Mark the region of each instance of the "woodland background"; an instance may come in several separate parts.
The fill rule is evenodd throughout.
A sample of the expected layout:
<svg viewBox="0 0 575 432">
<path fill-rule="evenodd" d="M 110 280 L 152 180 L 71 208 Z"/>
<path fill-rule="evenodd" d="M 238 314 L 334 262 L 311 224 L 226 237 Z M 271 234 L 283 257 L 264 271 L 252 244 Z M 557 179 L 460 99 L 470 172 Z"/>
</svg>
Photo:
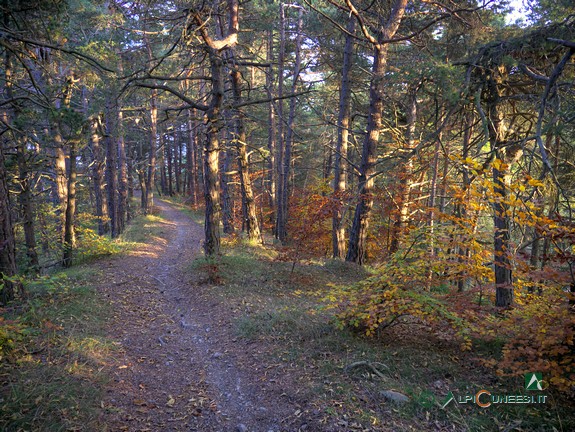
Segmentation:
<svg viewBox="0 0 575 432">
<path fill-rule="evenodd" d="M 376 337 L 392 326 L 418 322 L 472 350 L 477 340 L 500 342 L 499 357 L 483 359 L 501 375 L 543 371 L 553 389 L 572 396 L 575 383 L 575 264 L 573 203 L 575 190 L 575 8 L 570 0 L 526 0 L 521 21 L 508 23 L 509 4 L 503 1 L 313 0 L 190 1 L 2 0 L 0 7 L 0 118 L 0 262 L 2 303 L 8 308 L 27 302 L 28 287 L 60 267 L 71 267 L 95 251 L 107 253 L 137 213 L 151 214 L 155 197 L 179 197 L 187 206 L 205 211 L 205 256 L 216 274 L 222 252 L 221 237 L 274 246 L 280 260 L 299 264 L 318 259 L 343 260 L 367 266 L 371 275 L 358 283 L 334 287 L 324 300 L 342 328 L 349 326 Z M 0 321 L 3 353 L 14 349 L 15 321 Z"/>
</svg>

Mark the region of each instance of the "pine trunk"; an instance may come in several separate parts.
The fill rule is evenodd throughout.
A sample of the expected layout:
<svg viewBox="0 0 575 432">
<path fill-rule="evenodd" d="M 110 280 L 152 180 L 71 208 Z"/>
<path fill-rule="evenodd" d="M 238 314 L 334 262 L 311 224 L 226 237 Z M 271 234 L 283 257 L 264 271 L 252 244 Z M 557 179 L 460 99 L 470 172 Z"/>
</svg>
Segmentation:
<svg viewBox="0 0 575 432">
<path fill-rule="evenodd" d="M 355 210 L 354 217 L 349 239 L 346 261 L 355 262 L 362 265 L 366 261 L 367 241 L 370 215 L 373 205 L 373 193 L 375 166 L 380 132 L 382 128 L 382 117 L 384 108 L 385 86 L 385 75 L 387 68 L 388 41 L 396 34 L 406 9 L 407 0 L 395 0 L 392 6 L 389 19 L 381 24 L 374 47 L 374 59 L 372 76 L 370 84 L 370 101 L 366 137 L 363 144 L 358 185 L 358 203 Z"/>
<path fill-rule="evenodd" d="M 126 223 L 128 220 L 129 207 L 128 194 L 128 184 L 127 161 L 123 128 L 123 114 L 120 106 L 117 106 L 117 129 L 116 127 L 117 141 L 118 169 L 118 233 L 120 234 L 124 231 Z"/>
<path fill-rule="evenodd" d="M 76 208 L 76 179 L 77 175 L 76 160 L 76 148 L 74 143 L 70 144 L 69 159 L 69 167 L 66 204 L 64 230 L 64 240 L 63 267 L 70 267 L 72 263 L 73 252 L 75 247 L 75 229 L 74 220 Z"/>
<path fill-rule="evenodd" d="M 156 155 L 158 134 L 157 131 L 157 105 L 156 101 L 157 97 L 157 90 L 152 90 L 150 105 L 150 145 L 148 157 L 148 164 L 146 181 L 145 186 L 145 199 L 142 204 L 146 207 L 143 207 L 144 214 L 148 214 L 152 210 L 153 204 L 154 194 L 153 192 L 156 166 Z"/>
<path fill-rule="evenodd" d="M 105 116 L 106 135 L 105 139 L 106 145 L 106 172 L 105 170 L 107 195 L 108 216 L 110 223 L 110 229 L 111 237 L 116 238 L 119 234 L 118 225 L 118 201 L 117 192 L 118 188 L 117 175 L 117 151 L 116 134 L 117 130 L 116 123 L 117 118 L 116 105 L 111 96 L 109 96 L 106 109 Z"/>
<path fill-rule="evenodd" d="M 294 126 L 296 114 L 296 98 L 292 97 L 290 101 L 289 117 L 288 115 L 284 147 L 284 152 L 282 162 L 280 205 L 278 208 L 278 218 L 277 235 L 279 240 L 285 244 L 288 237 L 287 227 L 289 207 L 290 181 L 294 135 Z M 303 25 L 303 8 L 298 8 L 298 17 L 295 46 L 295 59 L 292 84 L 292 95 L 296 92 L 299 80 L 301 69 L 301 48 L 303 37 L 302 31 Z"/>
<path fill-rule="evenodd" d="M 348 33 L 345 38 L 345 43 L 340 91 L 338 121 L 337 139 L 335 152 L 334 175 L 334 199 L 338 202 L 334 209 L 332 219 L 332 252 L 333 258 L 343 258 L 345 250 L 345 228 L 343 219 L 344 211 L 343 195 L 346 189 L 346 177 L 347 175 L 346 164 L 350 124 L 350 109 L 351 87 L 350 74 L 352 66 L 354 44 L 352 35 L 355 33 L 355 17 L 351 16 L 348 20 L 347 29 Z"/>
<path fill-rule="evenodd" d="M 17 271 L 15 253 L 15 241 L 12 220 L 9 191 L 8 187 L 6 167 L 4 154 L 3 143 L 0 143 L 0 243 L 2 246 L 0 249 L 0 282 L 3 286 L 0 290 L 0 303 L 6 304 L 14 299 L 15 284 L 9 278 L 15 275 Z"/>
</svg>

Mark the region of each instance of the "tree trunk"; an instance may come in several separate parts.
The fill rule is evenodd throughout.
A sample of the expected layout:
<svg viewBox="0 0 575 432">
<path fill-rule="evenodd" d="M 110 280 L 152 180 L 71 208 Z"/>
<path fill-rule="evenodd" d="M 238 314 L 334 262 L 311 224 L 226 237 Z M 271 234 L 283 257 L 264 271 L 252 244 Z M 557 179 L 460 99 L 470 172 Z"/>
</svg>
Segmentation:
<svg viewBox="0 0 575 432">
<path fill-rule="evenodd" d="M 117 123 L 116 127 L 117 143 L 118 167 L 118 230 L 118 234 L 120 234 L 124 231 L 126 223 L 128 219 L 129 210 L 127 170 L 127 161 L 123 128 L 123 114 L 118 100 L 117 111 Z"/>
<path fill-rule="evenodd" d="M 67 190 L 67 194 L 64 229 L 64 240 L 63 267 L 70 267 L 72 264 L 73 251 L 75 247 L 75 229 L 74 220 L 76 208 L 76 179 L 77 175 L 76 162 L 76 147 L 74 143 L 70 144 L 69 159 L 69 168 Z"/>
<path fill-rule="evenodd" d="M 397 215 L 393 226 L 389 253 L 392 254 L 398 251 L 401 243 L 401 238 L 408 220 L 409 214 L 409 209 L 410 187 L 413 164 L 411 157 L 408 160 L 400 164 L 400 168 L 398 176 L 399 180 L 399 187 L 396 200 L 397 206 Z M 407 146 L 407 150 L 413 149 L 415 138 L 415 129 L 417 117 L 417 93 L 419 84 L 408 91 L 408 100 L 406 116 L 407 126 L 406 124 L 405 141 Z"/>
<path fill-rule="evenodd" d="M 175 178 L 175 191 L 178 196 L 181 192 L 181 177 L 182 155 L 182 133 L 180 129 L 178 129 L 178 133 L 174 132 L 174 138 L 176 153 L 174 158 Z"/>
<path fill-rule="evenodd" d="M 407 0 L 394 0 L 389 18 L 386 23 L 382 22 L 377 36 L 377 42 L 373 41 L 374 49 L 374 59 L 372 76 L 370 84 L 370 101 L 366 137 L 363 144 L 358 185 L 359 202 L 356 206 L 354 217 L 349 239 L 346 261 L 355 262 L 362 265 L 366 260 L 367 238 L 370 215 L 373 205 L 373 193 L 375 166 L 377 155 L 377 147 L 382 126 L 382 118 L 384 106 L 385 86 L 385 75 L 387 68 L 387 61 L 388 45 L 385 41 L 393 38 L 398 29 L 406 9 Z M 359 17 L 356 10 L 355 15 Z"/>
<path fill-rule="evenodd" d="M 40 270 L 38 256 L 36 249 L 36 241 L 34 225 L 33 197 L 30 182 L 30 178 L 25 145 L 22 140 L 17 140 L 17 160 L 19 175 L 20 192 L 19 196 L 22 213 L 22 222 L 26 246 L 26 254 L 28 258 L 28 263 L 33 273 L 38 273 Z"/>
<path fill-rule="evenodd" d="M 204 248 L 206 256 L 212 257 L 220 254 L 220 237 L 219 228 L 221 217 L 221 212 L 219 190 L 219 154 L 220 150 L 219 133 L 221 126 L 222 114 L 221 110 L 223 102 L 224 92 L 223 62 L 220 52 L 225 49 L 234 47 L 237 43 L 239 27 L 238 21 L 239 15 L 239 6 L 237 0 L 228 0 L 229 18 L 229 30 L 226 38 L 219 40 L 212 39 L 202 17 L 196 10 L 191 10 L 192 18 L 204 43 L 211 69 L 211 92 L 206 113 L 207 138 L 204 151 L 204 193 L 206 206 L 205 211 L 205 237 Z"/>
<path fill-rule="evenodd" d="M 109 231 L 109 226 L 105 219 L 107 219 L 107 211 L 104 206 L 103 194 L 102 192 L 103 186 L 102 182 L 103 176 L 103 172 L 104 158 L 102 154 L 102 149 L 100 145 L 100 137 L 98 133 L 98 118 L 90 119 L 90 131 L 89 146 L 91 147 L 93 160 L 92 165 L 92 179 L 95 208 L 95 213 L 98 224 L 98 234 L 103 235 Z"/>
<path fill-rule="evenodd" d="M 223 66 L 221 57 L 215 49 L 208 47 L 211 70 L 212 85 L 210 107 L 207 113 L 207 140 L 205 145 L 204 178 L 204 194 L 206 206 L 205 213 L 205 241 L 204 248 L 206 256 L 212 256 L 219 255 L 220 251 L 220 236 L 219 227 L 221 219 L 221 213 L 219 175 L 219 154 L 220 150 L 219 135 L 221 127 L 221 109 L 224 93 Z"/>
<path fill-rule="evenodd" d="M 92 155 L 93 159 L 92 168 L 92 183 L 94 190 L 94 200 L 96 217 L 98 220 L 98 234 L 103 235 L 110 231 L 110 225 L 108 221 L 108 206 L 104 200 L 103 190 L 104 188 L 103 182 L 104 174 L 104 157 L 102 148 L 100 144 L 100 136 L 98 132 L 98 127 L 99 119 L 95 118 L 90 121 L 90 137 L 89 144 L 92 149 Z"/>
<path fill-rule="evenodd" d="M 281 190 L 280 197 L 280 205 L 278 208 L 278 218 L 277 235 L 279 240 L 285 244 L 287 240 L 287 226 L 289 206 L 290 180 L 291 166 L 292 162 L 291 158 L 293 143 L 295 118 L 296 114 L 296 97 L 290 98 L 290 105 L 289 116 L 287 121 L 286 136 L 285 136 L 282 172 L 280 186 Z M 292 94 L 296 92 L 301 70 L 301 48 L 303 37 L 302 31 L 303 25 L 303 7 L 298 8 L 298 17 L 295 46 L 295 59 L 292 83 Z"/>
<path fill-rule="evenodd" d="M 152 91 L 150 103 L 150 125 L 151 129 L 150 138 L 150 145 L 148 159 L 148 165 L 145 191 L 146 195 L 145 199 L 142 203 L 146 206 L 143 209 L 144 214 L 148 214 L 152 210 L 154 196 L 153 192 L 154 184 L 156 160 L 157 138 L 158 140 L 157 125 L 157 105 L 156 101 L 157 97 L 157 92 L 154 88 Z"/>
<path fill-rule="evenodd" d="M 194 115 L 191 109 L 188 112 L 188 143 L 186 147 L 186 156 L 189 194 L 191 198 L 192 206 L 197 206 L 198 202 L 197 190 L 198 188 L 197 184 L 198 180 L 197 175 L 197 167 L 196 150 L 197 142 L 196 135 L 197 137 L 195 126 L 193 120 Z"/>
<path fill-rule="evenodd" d="M 514 292 L 512 276 L 512 268 L 510 256 L 510 220 L 508 214 L 509 206 L 506 201 L 510 180 L 509 166 L 521 156 L 521 149 L 516 145 L 507 147 L 505 139 L 506 126 L 504 122 L 504 115 L 499 106 L 502 95 L 501 83 L 507 74 L 507 66 L 495 66 L 486 79 L 486 99 L 488 122 L 487 121 L 490 145 L 495 154 L 495 159 L 492 170 L 493 188 L 495 197 L 493 201 L 494 239 L 494 270 L 496 293 L 496 307 L 508 307 L 512 305 L 514 297 Z"/>
<path fill-rule="evenodd" d="M 112 96 L 108 95 L 105 117 L 106 135 L 105 139 L 106 145 L 106 169 L 105 173 L 106 177 L 107 200 L 108 210 L 108 217 L 110 221 L 110 229 L 111 237 L 115 238 L 119 235 L 118 210 L 118 201 L 117 192 L 118 188 L 117 159 L 117 147 L 116 138 L 117 128 L 115 123 L 117 122 L 116 102 L 112 100 Z"/>
<path fill-rule="evenodd" d="M 268 108 L 268 141 L 267 146 L 269 154 L 267 159 L 268 179 L 268 205 L 270 209 L 269 221 L 273 227 L 272 229 L 275 236 L 276 201 L 277 177 L 275 168 L 276 152 L 276 139 L 277 129 L 276 131 L 275 105 L 272 99 L 274 94 L 273 88 L 274 84 L 274 71 L 272 63 L 274 54 L 273 45 L 273 29 L 268 30 L 267 44 L 266 61 L 270 63 L 266 77 L 266 87 L 267 95 L 270 100 Z"/>
<path fill-rule="evenodd" d="M 225 149 L 224 154 L 223 169 L 221 173 L 222 203 L 222 213 L 223 231 L 227 234 L 231 234 L 234 232 L 233 217 L 232 195 L 230 182 L 232 182 L 228 173 L 231 171 L 233 155 L 232 157 L 232 149 L 229 147 Z M 229 137 L 231 137 L 231 132 L 227 132 Z M 228 142 L 232 140 L 229 138 Z"/>
<path fill-rule="evenodd" d="M 219 157 L 220 145 L 218 137 L 220 127 L 219 122 L 221 99 L 208 112 L 208 135 L 205 147 L 204 171 L 205 175 L 204 180 L 205 216 L 205 239 L 204 248 L 206 256 L 215 256 L 219 254 L 220 250 L 220 236 L 219 227 L 221 219 L 220 194 L 219 193 Z M 212 61 L 216 65 L 212 64 L 212 76 L 214 88 L 212 98 L 215 99 L 223 97 L 222 69 L 221 60 L 217 59 Z M 221 93 L 217 95 L 217 87 L 221 87 Z M 215 77 L 220 74 L 220 79 Z"/>
<path fill-rule="evenodd" d="M 236 110 L 235 115 L 234 140 L 238 155 L 238 166 L 240 174 L 240 179 L 242 198 L 245 207 L 244 214 L 244 224 L 249 239 L 255 241 L 260 240 L 261 234 L 257 218 L 257 211 L 249 170 L 249 163 L 246 146 L 247 146 L 247 139 L 245 131 L 243 114 L 240 110 Z M 242 101 L 241 74 L 237 68 L 231 71 L 231 81 L 235 101 L 238 103 Z"/>
<path fill-rule="evenodd" d="M 333 258 L 343 258 L 345 250 L 345 228 L 343 219 L 344 211 L 343 195 L 346 189 L 346 182 L 347 170 L 345 169 L 347 156 L 350 122 L 350 105 L 351 89 L 350 74 L 352 66 L 354 44 L 352 35 L 355 33 L 355 27 L 356 21 L 355 17 L 350 16 L 348 20 L 347 29 L 348 33 L 345 37 L 345 46 L 343 56 L 343 61 L 339 103 L 337 139 L 335 153 L 334 176 L 334 198 L 338 204 L 334 207 L 332 219 L 332 252 Z"/>
<path fill-rule="evenodd" d="M 16 146 L 16 156 L 18 168 L 18 180 L 20 187 L 19 197 L 22 214 L 22 222 L 26 246 L 26 254 L 28 258 L 28 264 L 33 273 L 38 273 L 40 269 L 36 247 L 36 242 L 34 224 L 33 200 L 27 156 L 26 144 L 24 140 L 17 136 L 14 130 L 12 130 L 13 139 Z M 8 50 L 5 54 L 5 85 L 6 95 L 9 100 L 14 100 L 14 96 L 12 78 L 12 68 L 11 54 Z M 9 125 L 19 118 L 21 110 L 18 100 L 11 103 L 13 113 L 13 117 L 11 120 L 7 110 L 4 114 L 4 121 L 5 125 Z"/>
<path fill-rule="evenodd" d="M 132 208 L 130 204 L 130 200 L 134 197 L 134 162 L 132 157 L 133 153 L 129 145 L 126 148 L 127 155 L 130 155 L 126 158 L 127 174 L 127 186 L 128 194 L 127 217 L 127 221 L 131 220 L 133 216 L 132 213 Z"/>
<path fill-rule="evenodd" d="M 464 164 L 462 171 L 462 186 L 466 196 L 462 200 L 458 207 L 459 209 L 459 218 L 468 220 L 469 188 L 471 184 L 471 181 L 469 169 Z M 464 132 L 462 150 L 462 158 L 464 161 L 467 159 L 471 145 L 471 141 L 473 134 L 473 118 L 471 114 L 466 111 L 464 121 Z M 464 260 L 468 260 L 471 255 L 471 251 L 469 247 L 465 247 L 464 253 L 459 253 L 458 261 L 463 268 Z M 457 281 L 458 292 L 463 292 L 469 284 L 469 278 L 460 277 Z M 461 247 L 466 244 L 468 239 L 464 238 L 461 242 Z M 475 231 L 475 224 L 472 224 L 472 230 Z"/>
<path fill-rule="evenodd" d="M 278 68 L 278 96 L 277 105 L 278 123 L 277 132 L 276 159 L 277 184 L 276 197 L 276 216 L 274 232 L 275 238 L 281 240 L 279 231 L 284 217 L 283 213 L 284 191 L 283 185 L 284 183 L 284 176 L 283 163 L 285 150 L 284 133 L 284 103 L 283 99 L 286 46 L 286 34 L 285 5 L 283 0 L 279 1 L 279 39 Z"/>
<path fill-rule="evenodd" d="M 169 196 L 173 196 L 173 170 L 174 166 L 173 161 L 173 142 L 170 138 L 170 135 L 166 134 L 163 140 L 165 150 L 164 154 L 167 159 L 167 185 L 166 183 L 165 164 L 161 162 L 162 170 L 162 192 L 165 194 L 169 194 Z"/>
<path fill-rule="evenodd" d="M 64 150 L 64 141 L 62 137 L 59 125 L 52 121 L 49 121 L 50 125 L 50 133 L 52 137 L 54 145 L 54 161 L 55 183 L 56 192 L 55 199 L 57 205 L 57 209 L 56 213 L 58 217 L 59 224 L 60 238 L 62 241 L 64 232 L 63 223 L 66 206 L 66 194 L 67 188 L 66 165 L 66 156 Z"/>
<path fill-rule="evenodd" d="M 0 247 L 0 282 L 2 285 L 0 292 L 0 303 L 5 304 L 14 299 L 15 284 L 9 278 L 15 275 L 17 271 L 15 253 L 15 241 L 11 213 L 9 191 L 7 183 L 7 175 L 5 162 L 3 145 L 0 144 L 0 243 L 3 247 Z"/>
</svg>

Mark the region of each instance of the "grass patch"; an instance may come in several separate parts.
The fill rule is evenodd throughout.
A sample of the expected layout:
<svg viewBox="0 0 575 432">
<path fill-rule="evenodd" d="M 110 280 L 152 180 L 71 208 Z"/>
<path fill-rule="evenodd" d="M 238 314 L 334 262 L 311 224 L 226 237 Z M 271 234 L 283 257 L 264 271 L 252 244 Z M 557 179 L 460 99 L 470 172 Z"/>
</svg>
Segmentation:
<svg viewBox="0 0 575 432">
<path fill-rule="evenodd" d="M 165 225 L 165 219 L 158 214 L 151 213 L 153 214 L 143 215 L 135 219 L 125 230 L 120 239 L 125 249 L 130 250 L 134 249 L 151 240 L 160 238 L 161 239 L 165 239 L 167 232 Z"/>
<path fill-rule="evenodd" d="M 53 431 L 66 430 L 97 430 L 101 388 L 107 378 L 101 372 L 106 358 L 114 347 L 103 335 L 103 324 L 108 313 L 106 305 L 97 299 L 91 286 L 85 280 L 98 274 L 93 268 L 78 267 L 33 282 L 28 286 L 29 298 L 25 304 L 2 311 L 5 321 L 18 323 L 17 343 L 7 353 L 0 365 L 0 374 L 2 378 L 0 418 L 0 429 L 8 431 L 39 430 Z"/>
<path fill-rule="evenodd" d="M 180 195 L 175 195 L 171 197 L 167 196 L 158 198 L 170 204 L 187 215 L 195 222 L 203 226 L 205 217 L 204 210 L 201 208 L 193 208 L 190 201 L 189 197 L 185 197 Z"/>
</svg>

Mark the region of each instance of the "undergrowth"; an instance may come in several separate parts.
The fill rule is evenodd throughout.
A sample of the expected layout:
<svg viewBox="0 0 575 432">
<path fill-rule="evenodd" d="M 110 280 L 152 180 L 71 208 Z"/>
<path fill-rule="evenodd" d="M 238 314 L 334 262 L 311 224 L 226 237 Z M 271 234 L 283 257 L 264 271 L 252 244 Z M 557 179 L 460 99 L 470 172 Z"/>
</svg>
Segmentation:
<svg viewBox="0 0 575 432">
<path fill-rule="evenodd" d="M 85 283 L 87 279 L 97 277 L 96 271 L 90 268 L 79 267 L 41 278 L 28 284 L 28 300 L 25 304 L 9 306 L 3 309 L 0 327 L 3 337 L 3 354 L 0 364 L 1 391 L 0 430 L 11 431 L 39 430 L 48 431 L 71 430 L 98 430 L 98 411 L 102 385 L 106 378 L 100 371 L 104 365 L 103 358 L 114 348 L 103 336 L 102 325 L 107 313 L 106 306 L 97 300 L 91 286 Z"/>
</svg>

